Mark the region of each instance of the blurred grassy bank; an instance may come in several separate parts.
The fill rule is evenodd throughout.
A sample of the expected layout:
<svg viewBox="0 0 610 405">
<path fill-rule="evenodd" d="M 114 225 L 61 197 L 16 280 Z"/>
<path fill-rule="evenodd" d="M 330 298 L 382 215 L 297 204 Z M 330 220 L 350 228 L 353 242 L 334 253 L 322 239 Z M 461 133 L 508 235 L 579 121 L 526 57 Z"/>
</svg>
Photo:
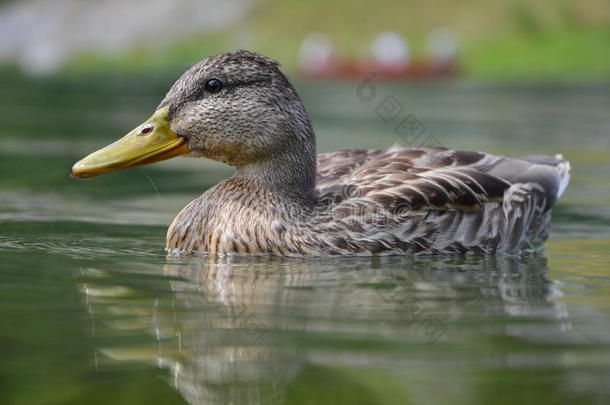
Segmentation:
<svg viewBox="0 0 610 405">
<path fill-rule="evenodd" d="M 241 29 L 254 33 L 253 42 L 261 51 L 278 57 L 291 67 L 302 38 L 313 31 L 326 33 L 333 41 L 339 53 L 349 57 L 367 57 L 370 52 L 370 43 L 379 32 L 390 30 L 401 33 L 409 40 L 415 57 L 424 57 L 427 38 L 434 29 L 446 28 L 455 35 L 460 47 L 460 58 L 466 75 L 475 78 L 521 78 L 610 77 L 610 3 L 606 0 L 538 0 L 534 2 L 522 0 L 485 0 L 420 2 L 413 0 L 380 0 L 373 2 L 358 0 L 337 0 L 330 4 L 322 0 L 312 0 L 308 2 L 265 0 L 251 13 L 250 25 Z"/>
<path fill-rule="evenodd" d="M 68 72 L 81 71 L 154 71 L 181 70 L 205 56 L 237 48 L 255 50 L 279 60 L 289 72 L 296 70 L 298 49 L 304 38 L 312 32 L 325 33 L 331 39 L 338 54 L 344 57 L 367 57 L 370 53 L 370 44 L 379 32 L 391 30 L 406 35 L 415 58 L 424 56 L 428 35 L 435 29 L 444 27 L 456 35 L 460 48 L 460 59 L 465 77 L 477 79 L 601 79 L 610 78 L 610 2 L 606 0 L 540 0 L 533 2 L 522 0 L 486 0 L 419 2 L 412 0 L 336 0 L 332 2 L 321 0 L 300 1 L 296 0 L 253 0 L 246 18 L 238 23 L 205 35 L 183 38 L 169 45 L 145 43 L 120 54 L 104 55 L 96 53 L 81 54 L 68 66 Z"/>
</svg>

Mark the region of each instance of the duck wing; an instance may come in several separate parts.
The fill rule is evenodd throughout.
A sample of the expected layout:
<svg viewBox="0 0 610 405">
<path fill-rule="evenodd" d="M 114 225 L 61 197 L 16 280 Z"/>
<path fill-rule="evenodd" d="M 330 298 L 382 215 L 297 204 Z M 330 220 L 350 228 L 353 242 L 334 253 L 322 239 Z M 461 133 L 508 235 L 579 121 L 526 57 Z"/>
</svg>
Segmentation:
<svg viewBox="0 0 610 405">
<path fill-rule="evenodd" d="M 538 247 L 547 237 L 550 218 L 549 209 L 565 189 L 569 176 L 569 163 L 559 157 L 532 156 L 523 158 L 506 158 L 484 153 L 451 150 L 439 148 L 421 148 L 415 149 L 393 148 L 386 150 L 346 150 L 320 155 L 318 161 L 318 215 L 314 217 L 312 224 L 333 252 L 362 254 L 379 253 L 395 254 L 423 252 L 451 253 L 513 251 Z"/>
<path fill-rule="evenodd" d="M 502 201 L 508 189 L 515 184 L 535 183 L 543 188 L 546 199 L 545 209 L 549 209 L 564 191 L 569 178 L 569 164 L 560 156 L 532 156 L 521 158 L 507 158 L 479 152 L 461 151 L 438 148 L 393 148 L 384 150 L 344 150 L 319 155 L 317 185 L 319 199 L 322 204 L 330 200 L 335 204 L 365 198 L 383 205 L 392 210 L 399 206 L 417 210 L 444 210 L 453 208 L 468 211 L 479 211 L 484 203 Z"/>
</svg>

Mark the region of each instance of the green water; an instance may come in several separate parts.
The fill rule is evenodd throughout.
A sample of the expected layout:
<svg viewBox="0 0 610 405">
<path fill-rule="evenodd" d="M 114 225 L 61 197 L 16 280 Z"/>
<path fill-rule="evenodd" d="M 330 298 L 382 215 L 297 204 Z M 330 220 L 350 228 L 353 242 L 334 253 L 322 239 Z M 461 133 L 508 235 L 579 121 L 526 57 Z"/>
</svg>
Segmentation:
<svg viewBox="0 0 610 405">
<path fill-rule="evenodd" d="M 385 123 L 374 111 L 387 95 L 395 96 L 402 109 L 400 118 L 412 112 L 425 127 L 426 133 L 446 146 L 514 155 L 561 152 L 573 162 L 572 183 L 555 211 L 551 237 L 543 253 L 520 256 L 315 259 L 245 258 L 210 260 L 199 257 L 166 257 L 163 248 L 166 225 L 182 206 L 232 171 L 207 161 L 180 159 L 78 182 L 68 177 L 68 169 L 75 160 L 130 130 L 153 111 L 173 77 L 108 77 L 28 80 L 8 75 L 0 77 L 0 382 L 0 404 L 535 404 L 610 404 L 610 142 L 610 86 L 605 84 L 495 85 L 470 83 L 376 86 L 376 99 L 366 102 L 354 84 L 299 84 L 299 89 L 313 118 L 321 151 L 350 147 L 389 147 L 398 140 L 392 123 Z"/>
</svg>

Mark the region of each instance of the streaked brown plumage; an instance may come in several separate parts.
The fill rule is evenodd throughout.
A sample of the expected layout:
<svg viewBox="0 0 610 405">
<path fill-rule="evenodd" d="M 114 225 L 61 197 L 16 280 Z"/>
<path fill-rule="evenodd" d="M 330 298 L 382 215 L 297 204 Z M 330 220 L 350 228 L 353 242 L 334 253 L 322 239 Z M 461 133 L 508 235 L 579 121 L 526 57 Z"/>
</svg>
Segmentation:
<svg viewBox="0 0 610 405">
<path fill-rule="evenodd" d="M 207 57 L 186 72 L 172 87 L 157 111 L 169 111 L 169 124 L 175 135 L 185 139 L 192 157 L 208 157 L 236 167 L 235 175 L 213 187 L 181 211 L 167 231 L 167 249 L 175 251 L 303 256 L 439 253 L 480 253 L 511 252 L 539 247 L 547 237 L 551 208 L 566 187 L 569 176 L 569 163 L 560 157 L 533 156 L 520 159 L 503 158 L 483 153 L 431 148 L 372 150 L 345 150 L 316 156 L 315 136 L 307 114 L 298 95 L 275 61 L 247 50 Z M 211 79 L 221 82 L 222 89 L 212 89 L 209 85 Z"/>
<path fill-rule="evenodd" d="M 234 177 L 219 184 L 190 204 L 180 213 L 168 231 L 167 245 L 169 249 L 215 253 L 266 253 L 282 255 L 351 255 L 433 253 L 480 253 L 511 252 L 539 247 L 547 237 L 550 218 L 550 208 L 559 193 L 560 179 L 567 179 L 569 164 L 561 158 L 544 158 L 509 159 L 481 153 L 456 151 L 439 148 L 406 149 L 394 148 L 387 150 L 347 150 L 318 155 L 317 199 L 311 208 L 292 202 L 262 185 Z M 521 182 L 519 178 L 526 170 L 533 181 Z M 513 176 L 504 172 L 505 168 L 514 168 Z M 547 174 L 558 181 L 545 182 Z"/>
</svg>

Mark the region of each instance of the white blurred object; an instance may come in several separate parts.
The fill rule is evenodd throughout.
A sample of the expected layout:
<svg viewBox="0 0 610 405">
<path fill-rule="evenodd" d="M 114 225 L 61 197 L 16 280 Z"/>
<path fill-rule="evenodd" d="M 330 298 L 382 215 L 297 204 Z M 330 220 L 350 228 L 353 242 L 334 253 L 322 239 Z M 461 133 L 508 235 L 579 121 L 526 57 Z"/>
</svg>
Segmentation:
<svg viewBox="0 0 610 405">
<path fill-rule="evenodd" d="M 310 73 L 313 73 L 321 71 L 329 66 L 333 57 L 334 51 L 331 41 L 325 34 L 317 33 L 312 33 L 305 38 L 299 50 L 298 57 L 298 62 L 302 71 Z"/>
<path fill-rule="evenodd" d="M 116 53 L 138 46 L 151 48 L 160 45 L 164 45 L 184 36 L 211 31 L 243 19 L 248 10 L 251 0 L 129 0 L 98 0 L 93 2 L 77 0 L 25 0 L 0 6 L 0 62 L 15 61 L 27 72 L 34 74 L 51 73 L 61 68 L 71 56 L 83 52 L 95 52 Z"/>
<path fill-rule="evenodd" d="M 456 39 L 452 32 L 444 28 L 434 30 L 429 36 L 427 43 L 427 50 L 432 59 L 439 62 L 448 62 L 456 59 L 458 51 L 458 47 Z"/>
<path fill-rule="evenodd" d="M 402 35 L 395 32 L 381 32 L 373 42 L 371 51 L 375 60 L 379 63 L 384 65 L 401 66 L 406 66 L 410 60 L 410 50 L 409 45 L 405 38 Z"/>
</svg>

